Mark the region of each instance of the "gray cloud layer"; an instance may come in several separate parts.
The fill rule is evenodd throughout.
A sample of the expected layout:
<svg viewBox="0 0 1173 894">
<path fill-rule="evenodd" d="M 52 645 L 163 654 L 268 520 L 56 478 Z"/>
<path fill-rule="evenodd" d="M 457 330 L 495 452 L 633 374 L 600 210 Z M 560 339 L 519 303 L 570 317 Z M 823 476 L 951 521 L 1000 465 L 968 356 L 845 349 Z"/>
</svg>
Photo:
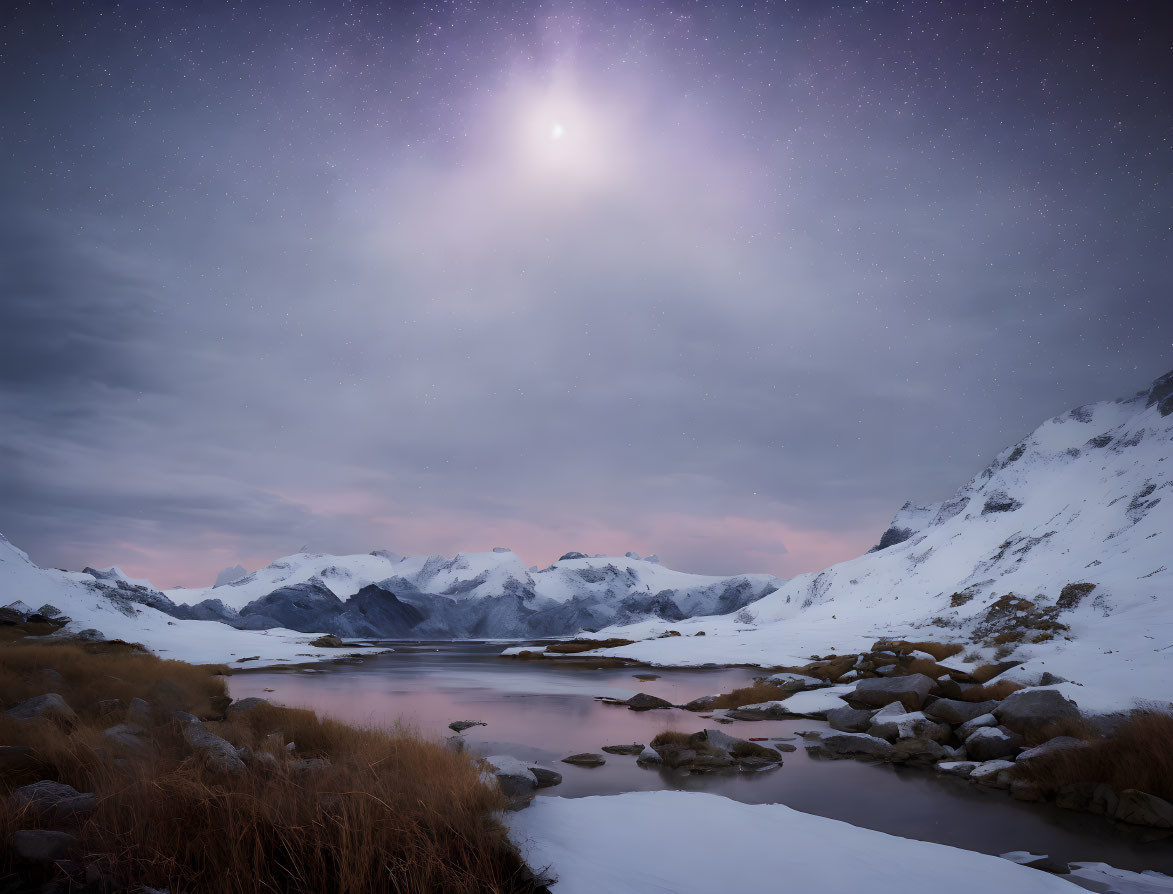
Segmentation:
<svg viewBox="0 0 1173 894">
<path fill-rule="evenodd" d="M 502 542 L 542 564 L 566 549 L 657 551 L 667 563 L 697 571 L 804 571 L 867 547 L 901 501 L 941 499 L 1008 443 L 1067 406 L 1130 393 L 1173 365 L 1168 239 L 1173 207 L 1169 56 L 1148 21 L 1063 5 L 904 4 L 849 10 L 813 5 L 795 11 L 594 7 L 586 14 L 509 4 L 445 14 L 342 3 L 293 14 L 279 8 L 161 10 L 151 5 L 18 10 L 3 21 L 1 121 L 0 226 L 0 529 L 45 564 L 116 562 L 165 582 L 206 583 L 225 564 L 255 565 L 305 544 L 327 551 L 484 549 Z M 555 148 L 528 130 L 565 117 L 566 138 Z"/>
</svg>

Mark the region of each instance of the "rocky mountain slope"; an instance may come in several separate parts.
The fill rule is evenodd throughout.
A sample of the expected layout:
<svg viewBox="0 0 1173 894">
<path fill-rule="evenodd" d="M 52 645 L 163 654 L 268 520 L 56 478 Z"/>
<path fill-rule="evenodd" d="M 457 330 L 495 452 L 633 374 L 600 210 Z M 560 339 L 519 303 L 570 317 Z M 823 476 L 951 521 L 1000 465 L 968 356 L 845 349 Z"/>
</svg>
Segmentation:
<svg viewBox="0 0 1173 894">
<path fill-rule="evenodd" d="M 1025 682 L 1049 671 L 1070 681 L 1059 686 L 1085 709 L 1108 710 L 1138 697 L 1168 701 L 1173 688 L 1173 376 L 1171 372 L 1130 398 L 1079 407 L 1048 420 L 1026 438 L 1002 451 L 988 467 L 943 502 L 925 506 L 906 504 L 869 554 L 781 583 L 775 592 L 733 614 L 673 624 L 685 636 L 641 642 L 608 652 L 665 664 L 752 662 L 775 666 L 802 663 L 812 654 L 865 650 L 872 640 L 886 637 L 967 642 L 974 661 L 1008 657 L 1023 662 L 1016 672 Z M 664 624 L 645 622 L 606 630 L 607 635 L 640 640 L 663 632 Z M 688 636 L 704 629 L 703 640 Z"/>
</svg>

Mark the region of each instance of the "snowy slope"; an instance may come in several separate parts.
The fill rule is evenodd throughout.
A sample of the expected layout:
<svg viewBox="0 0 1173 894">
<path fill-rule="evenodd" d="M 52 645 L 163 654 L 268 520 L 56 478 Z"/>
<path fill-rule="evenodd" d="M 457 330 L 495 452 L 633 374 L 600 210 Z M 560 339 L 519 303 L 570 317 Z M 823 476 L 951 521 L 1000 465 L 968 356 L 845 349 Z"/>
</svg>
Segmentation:
<svg viewBox="0 0 1173 894">
<path fill-rule="evenodd" d="M 307 644 L 314 637 L 288 630 L 240 631 L 214 621 L 177 620 L 150 604 L 167 605 L 166 597 L 148 588 L 127 583 L 124 575 L 110 575 L 109 579 L 95 578 L 92 574 L 40 568 L 0 534 L 0 605 L 20 601 L 35 611 L 49 604 L 72 619 L 63 632 L 99 631 L 103 638 L 140 642 L 161 656 L 199 663 L 234 663 L 243 658 L 258 657 L 247 666 L 287 662 L 296 663 L 339 656 L 337 650 L 317 649 Z"/>
<path fill-rule="evenodd" d="M 736 615 L 673 624 L 685 637 L 642 642 L 611 652 L 663 664 L 746 662 L 774 665 L 801 663 L 814 654 L 863 649 L 880 636 L 988 642 L 994 602 L 1009 593 L 1028 598 L 1068 628 L 1049 641 L 1019 644 L 1012 656 L 1025 662 L 1015 673 L 1025 680 L 1047 670 L 1073 681 L 1060 687 L 1087 710 L 1107 710 L 1135 698 L 1169 700 L 1173 685 L 1173 372 L 1132 398 L 1077 408 L 1045 422 L 1030 436 L 1003 451 L 988 467 L 940 505 L 903 507 L 875 551 L 815 573 L 800 575 Z M 665 625 L 647 621 L 606 632 L 635 639 L 655 635 Z M 1059 600 L 1065 585 L 1091 583 L 1096 587 L 1079 600 Z M 704 629 L 703 640 L 686 636 Z"/>
<path fill-rule="evenodd" d="M 649 617 L 672 621 L 695 615 L 709 615 L 735 610 L 775 589 L 782 581 L 769 575 L 714 577 L 673 571 L 632 554 L 622 557 L 589 557 L 572 552 L 541 572 L 527 567 L 513 551 L 499 547 L 487 553 L 461 553 L 453 557 L 435 556 L 402 557 L 382 550 L 368 555 L 335 556 L 301 553 L 283 559 L 231 583 L 208 588 L 171 590 L 165 594 L 187 610 L 188 616 L 218 619 L 235 626 L 262 628 L 282 625 L 301 630 L 324 630 L 345 636 L 444 637 L 518 637 L 564 635 Z"/>
</svg>

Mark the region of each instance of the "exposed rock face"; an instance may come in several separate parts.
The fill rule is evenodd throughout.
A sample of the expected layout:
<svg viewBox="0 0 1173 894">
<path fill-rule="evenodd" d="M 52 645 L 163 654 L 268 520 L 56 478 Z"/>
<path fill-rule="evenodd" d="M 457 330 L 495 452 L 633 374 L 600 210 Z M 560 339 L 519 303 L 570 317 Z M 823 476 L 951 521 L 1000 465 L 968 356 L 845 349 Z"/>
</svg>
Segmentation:
<svg viewBox="0 0 1173 894">
<path fill-rule="evenodd" d="M 1049 731 L 1060 727 L 1064 723 L 1078 720 L 1081 716 L 1077 705 L 1056 690 L 1046 689 L 1022 690 L 1011 694 L 994 708 L 993 713 L 1004 726 L 1027 737 L 1045 737 Z"/>
</svg>

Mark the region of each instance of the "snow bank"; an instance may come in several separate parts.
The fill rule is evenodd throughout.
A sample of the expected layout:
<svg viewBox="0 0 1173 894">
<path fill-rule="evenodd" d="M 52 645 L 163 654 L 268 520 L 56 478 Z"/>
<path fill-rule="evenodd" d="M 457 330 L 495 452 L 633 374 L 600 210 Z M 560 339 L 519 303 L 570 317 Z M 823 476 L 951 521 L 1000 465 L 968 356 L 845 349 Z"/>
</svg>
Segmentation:
<svg viewBox="0 0 1173 894">
<path fill-rule="evenodd" d="M 1070 894 L 1078 890 L 1062 879 L 994 857 L 942 845 L 901 838 L 804 813 L 779 804 L 750 805 L 703 793 L 658 791 L 569 799 L 539 796 L 528 809 L 509 815 L 510 835 L 535 871 L 548 867 L 558 879 L 553 894 L 646 894 L 665 891 L 674 894 L 709 894 L 720 891 L 868 892 L 872 894 L 906 894 L 910 891 L 948 889 L 951 894 Z"/>
</svg>

